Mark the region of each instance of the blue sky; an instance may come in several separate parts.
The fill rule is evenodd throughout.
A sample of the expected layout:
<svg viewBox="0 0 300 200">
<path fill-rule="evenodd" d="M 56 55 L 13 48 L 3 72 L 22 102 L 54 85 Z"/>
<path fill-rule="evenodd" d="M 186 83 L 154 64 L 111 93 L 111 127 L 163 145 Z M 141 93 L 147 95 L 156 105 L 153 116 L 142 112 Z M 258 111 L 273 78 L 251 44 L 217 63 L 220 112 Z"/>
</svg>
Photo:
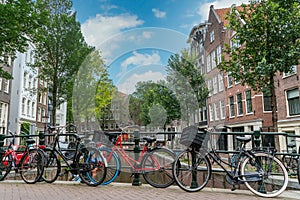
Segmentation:
<svg viewBox="0 0 300 200">
<path fill-rule="evenodd" d="M 179 53 L 183 49 L 188 47 L 186 42 L 190 31 L 193 27 L 207 19 L 208 15 L 209 7 L 213 4 L 215 8 L 220 8 L 229 7 L 234 3 L 238 5 L 249 2 L 245 0 L 218 0 L 214 1 L 208 0 L 73 0 L 73 7 L 77 14 L 77 18 L 82 26 L 81 28 L 87 43 L 94 46 L 101 51 L 103 57 L 107 65 L 110 66 L 109 72 L 111 78 L 120 91 L 127 93 L 133 93 L 135 84 L 139 81 L 153 80 L 154 81 L 164 79 L 168 59 L 171 54 Z"/>
</svg>

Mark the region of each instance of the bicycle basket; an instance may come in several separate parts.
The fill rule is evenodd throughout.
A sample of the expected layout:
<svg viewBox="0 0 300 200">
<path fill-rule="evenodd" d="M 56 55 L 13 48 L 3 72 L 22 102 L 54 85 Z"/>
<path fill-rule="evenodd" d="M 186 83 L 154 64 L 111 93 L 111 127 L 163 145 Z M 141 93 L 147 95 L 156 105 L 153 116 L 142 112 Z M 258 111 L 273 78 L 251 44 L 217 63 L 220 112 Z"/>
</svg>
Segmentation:
<svg viewBox="0 0 300 200">
<path fill-rule="evenodd" d="M 206 133 L 207 132 L 198 132 L 198 128 L 195 126 L 190 126 L 183 129 L 180 141 L 180 144 L 190 147 L 193 147 L 200 148 L 205 146 L 203 145 L 207 146 Z"/>
</svg>

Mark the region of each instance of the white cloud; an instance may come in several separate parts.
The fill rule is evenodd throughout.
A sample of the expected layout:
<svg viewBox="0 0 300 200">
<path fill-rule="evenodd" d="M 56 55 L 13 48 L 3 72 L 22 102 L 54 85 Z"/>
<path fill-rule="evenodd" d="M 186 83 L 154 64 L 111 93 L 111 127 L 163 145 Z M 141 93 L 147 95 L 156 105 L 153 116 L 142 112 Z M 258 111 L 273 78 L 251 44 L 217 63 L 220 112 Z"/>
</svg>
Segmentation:
<svg viewBox="0 0 300 200">
<path fill-rule="evenodd" d="M 117 85 L 118 91 L 120 91 L 127 94 L 132 94 L 135 90 L 135 85 L 139 82 L 143 81 L 147 81 L 151 80 L 154 82 L 156 82 L 160 80 L 165 80 L 165 79 L 164 75 L 160 72 L 154 72 L 150 70 L 142 74 L 137 74 L 135 73 L 120 84 Z"/>
<path fill-rule="evenodd" d="M 248 2 L 249 4 L 249 0 L 216 0 L 216 1 L 205 3 L 201 3 L 201 4 L 198 9 L 198 13 L 201 17 L 202 21 L 207 20 L 211 4 L 212 5 L 214 5 L 214 8 L 217 9 L 222 8 L 226 8 L 231 7 L 232 4 L 241 5 L 243 3 L 247 4 Z"/>
<path fill-rule="evenodd" d="M 154 52 L 152 55 L 148 54 L 142 54 L 135 51 L 133 52 L 133 56 L 128 57 L 126 60 L 121 63 L 122 71 L 121 73 L 123 73 L 127 71 L 127 67 L 130 65 L 146 65 L 155 64 L 159 64 L 161 60 L 159 55 L 158 52 Z"/>
<path fill-rule="evenodd" d="M 158 18 L 162 18 L 166 17 L 166 12 L 161 11 L 158 9 L 157 8 L 153 8 L 152 11 L 153 12 L 155 17 Z"/>
<path fill-rule="evenodd" d="M 147 39 L 151 38 L 153 34 L 153 33 L 148 31 L 144 31 L 142 34 L 143 37 Z"/>
<path fill-rule="evenodd" d="M 123 30 L 125 29 L 134 28 L 145 23 L 141 20 L 137 19 L 137 16 L 135 15 L 124 14 L 116 16 L 105 16 L 98 14 L 95 16 L 97 17 L 91 18 L 82 24 L 81 28 L 84 36 L 88 44 L 95 46 L 99 46 L 99 44 L 103 43 L 114 35 L 119 33 Z"/>
</svg>

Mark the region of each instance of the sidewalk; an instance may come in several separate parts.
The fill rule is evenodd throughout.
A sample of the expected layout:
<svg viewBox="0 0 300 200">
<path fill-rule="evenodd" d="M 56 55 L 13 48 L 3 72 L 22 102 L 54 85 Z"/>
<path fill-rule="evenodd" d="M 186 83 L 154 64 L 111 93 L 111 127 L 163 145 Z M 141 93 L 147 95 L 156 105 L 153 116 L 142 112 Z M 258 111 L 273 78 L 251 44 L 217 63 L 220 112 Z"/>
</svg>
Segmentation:
<svg viewBox="0 0 300 200">
<path fill-rule="evenodd" d="M 19 199 L 22 200 L 87 200 L 96 200 L 114 200 L 112 199 L 125 200 L 135 199 L 152 200 L 156 199 L 163 200 L 175 200 L 179 199 L 192 200 L 196 199 L 215 200 L 222 200 L 226 199 L 229 200 L 233 199 L 250 200 L 264 199 L 257 196 L 246 190 L 238 190 L 232 191 L 229 189 L 205 188 L 202 191 L 194 193 L 188 193 L 182 190 L 176 185 L 163 189 L 154 188 L 146 184 L 139 186 L 133 186 L 128 183 L 113 183 L 106 186 L 90 187 L 86 185 L 75 182 L 62 181 L 58 181 L 52 184 L 42 183 L 32 184 L 34 185 L 27 184 L 22 181 L 7 181 L 0 182 L 0 199 L 11 200 Z M 300 190 L 287 190 L 278 197 L 273 199 L 283 200 L 294 199 L 299 199 L 300 195 Z"/>
</svg>

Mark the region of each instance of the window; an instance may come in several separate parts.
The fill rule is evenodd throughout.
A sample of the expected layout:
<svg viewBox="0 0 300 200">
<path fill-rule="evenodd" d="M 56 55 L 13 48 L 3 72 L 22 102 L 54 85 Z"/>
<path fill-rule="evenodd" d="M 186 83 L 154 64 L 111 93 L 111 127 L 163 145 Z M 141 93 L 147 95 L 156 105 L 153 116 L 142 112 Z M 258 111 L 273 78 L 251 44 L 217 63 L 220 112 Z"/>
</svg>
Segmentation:
<svg viewBox="0 0 300 200">
<path fill-rule="evenodd" d="M 7 79 L 3 79 L 3 90 L 5 93 L 9 93 L 9 80 Z"/>
<path fill-rule="evenodd" d="M 209 96 L 213 95 L 212 94 L 212 84 L 211 80 L 208 80 L 207 83 L 207 87 L 209 91 Z"/>
<path fill-rule="evenodd" d="M 32 108 L 31 112 L 31 116 L 34 117 L 35 115 L 35 102 L 32 102 L 32 105 L 31 110 Z"/>
<path fill-rule="evenodd" d="M 213 29 L 210 33 L 210 43 L 212 43 L 215 39 L 215 34 Z"/>
<path fill-rule="evenodd" d="M 265 92 L 263 93 L 264 107 L 264 111 L 272 111 L 271 102 L 271 94 L 270 96 L 269 92 Z"/>
<path fill-rule="evenodd" d="M 217 76 L 216 76 L 214 77 L 213 78 L 213 94 L 216 94 L 218 91 L 217 80 Z"/>
<path fill-rule="evenodd" d="M 252 111 L 252 103 L 251 90 L 247 90 L 246 92 L 245 90 L 246 104 L 246 113 L 252 113 L 253 109 Z"/>
<path fill-rule="evenodd" d="M 210 53 L 207 57 L 207 72 L 210 72 L 211 70 L 211 58 Z"/>
<path fill-rule="evenodd" d="M 0 92 L 2 89 L 2 78 L 0 78 Z"/>
<path fill-rule="evenodd" d="M 22 100 L 22 114 L 25 115 L 25 105 L 26 99 L 24 97 Z"/>
<path fill-rule="evenodd" d="M 41 118 L 43 123 L 47 122 L 46 121 L 46 117 L 44 116 L 46 116 L 46 112 L 44 108 L 42 110 Z M 58 117 L 57 116 L 57 118 L 58 118 Z M 58 123 L 58 122 L 57 121 L 57 123 Z"/>
<path fill-rule="evenodd" d="M 23 88 L 26 88 L 27 77 L 27 73 L 25 71 L 24 73 L 23 84 Z"/>
<path fill-rule="evenodd" d="M 210 116 L 208 117 L 210 117 L 210 121 L 213 121 L 213 109 L 211 105 L 209 105 L 209 112 Z"/>
<path fill-rule="evenodd" d="M 287 73 L 283 73 L 283 77 L 287 77 L 293 75 L 297 73 L 297 66 L 295 65 L 291 67 L 291 71 Z"/>
<path fill-rule="evenodd" d="M 27 116 L 31 115 L 30 114 L 30 100 L 28 100 L 27 103 Z"/>
<path fill-rule="evenodd" d="M 218 79 L 219 83 L 218 86 L 219 84 L 219 92 L 223 91 L 224 89 L 223 76 L 220 72 L 218 75 Z"/>
<path fill-rule="evenodd" d="M 221 119 L 225 119 L 225 105 L 224 100 L 221 100 L 220 103 L 220 117 Z"/>
<path fill-rule="evenodd" d="M 299 115 L 300 113 L 300 107 L 299 92 L 298 88 L 296 89 L 290 90 L 286 92 L 288 107 L 288 111 L 290 116 L 297 115 Z"/>
<path fill-rule="evenodd" d="M 231 96 L 229 98 L 229 102 L 230 106 L 229 104 L 230 112 L 230 117 L 234 117 L 235 116 L 234 109 L 234 98 L 235 97 Z"/>
<path fill-rule="evenodd" d="M 216 66 L 216 60 L 215 51 L 212 51 L 210 55 L 211 59 L 211 65 L 212 67 L 210 68 L 214 69 Z"/>
<path fill-rule="evenodd" d="M 233 36 L 230 41 L 230 44 L 231 48 L 239 48 L 241 46 L 239 40 L 235 37 L 237 36 Z"/>
<path fill-rule="evenodd" d="M 238 93 L 240 94 L 237 94 L 237 111 L 238 115 L 243 115 L 243 110 L 242 97 L 242 93 Z"/>
<path fill-rule="evenodd" d="M 30 90 L 32 87 L 32 76 L 29 76 L 28 81 L 28 89 Z"/>
<path fill-rule="evenodd" d="M 231 77 L 230 73 L 228 73 L 228 78 L 227 79 L 228 83 L 228 87 L 232 87 L 233 83 L 232 76 Z"/>
<path fill-rule="evenodd" d="M 222 60 L 222 49 L 220 44 L 217 48 L 217 61 L 216 59 L 217 63 L 218 65 Z"/>
<path fill-rule="evenodd" d="M 38 121 L 41 122 L 42 117 L 40 116 L 42 116 L 41 112 L 41 108 L 39 106 L 38 109 Z"/>
<path fill-rule="evenodd" d="M 219 103 L 214 103 L 214 108 L 215 120 L 219 120 Z"/>
</svg>

